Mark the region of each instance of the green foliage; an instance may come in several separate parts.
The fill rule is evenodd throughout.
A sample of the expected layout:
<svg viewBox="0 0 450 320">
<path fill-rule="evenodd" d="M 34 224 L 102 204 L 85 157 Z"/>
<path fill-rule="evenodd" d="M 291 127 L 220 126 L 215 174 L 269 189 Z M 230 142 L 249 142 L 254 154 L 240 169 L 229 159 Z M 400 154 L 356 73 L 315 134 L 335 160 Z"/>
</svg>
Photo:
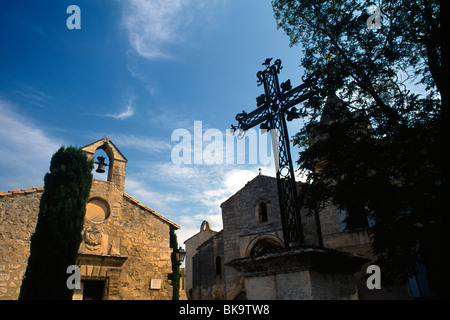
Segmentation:
<svg viewBox="0 0 450 320">
<path fill-rule="evenodd" d="M 180 265 L 176 257 L 176 253 L 178 249 L 177 237 L 174 229 L 172 228 L 171 227 L 170 234 L 170 246 L 173 250 L 171 254 L 172 270 L 172 274 L 170 274 L 170 280 L 172 281 L 173 291 L 173 295 L 172 300 L 179 300 L 180 280 L 181 276 L 180 269 Z"/>
<path fill-rule="evenodd" d="M 340 97 L 348 101 L 353 109 L 364 110 L 370 114 L 371 120 L 384 127 L 379 129 L 391 129 L 421 121 L 426 122 L 438 118 L 440 107 L 440 99 L 438 93 L 444 90 L 441 62 L 441 47 L 442 37 L 440 28 L 439 1 L 418 0 L 414 1 L 409 0 L 397 1 L 392 0 L 378 1 L 344 0 L 323 1 L 319 0 L 279 0 L 272 2 L 279 27 L 284 29 L 291 41 L 291 45 L 301 44 L 303 51 L 302 65 L 306 70 L 306 76 L 318 71 L 321 73 L 318 87 L 329 92 L 339 92 Z M 381 8 L 381 29 L 375 31 L 367 28 L 368 14 L 365 9 L 374 3 Z M 319 116 L 324 99 L 316 98 L 309 101 L 306 105 L 313 117 Z M 411 84 L 421 84 L 426 92 L 425 98 L 410 91 Z"/>
<path fill-rule="evenodd" d="M 298 165 L 309 176 L 304 191 L 304 206 L 314 212 L 331 203 L 350 212 L 347 223 L 350 229 L 360 226 L 369 214 L 375 221 L 373 228 L 373 251 L 379 258 L 377 262 L 383 271 L 382 281 L 386 284 L 403 283 L 416 272 L 417 262 L 426 266 L 430 285 L 436 296 L 444 296 L 447 289 L 439 279 L 445 278 L 439 247 L 442 220 L 443 168 L 443 142 L 441 138 L 444 108 L 446 113 L 448 90 L 443 83 L 442 53 L 443 40 L 441 27 L 440 2 L 431 0 L 395 0 L 377 1 L 337 0 L 330 1 L 310 0 L 278 0 L 272 2 L 278 26 L 284 29 L 291 40 L 291 45 L 301 44 L 303 51 L 302 65 L 307 76 L 318 70 L 321 75 L 317 86 L 324 93 L 306 102 L 301 111 L 307 121 L 306 126 L 294 137 L 294 143 L 301 148 Z M 365 10 L 374 3 L 381 9 L 381 30 L 371 30 L 366 26 L 369 15 Z"/>
<path fill-rule="evenodd" d="M 61 148 L 51 157 L 50 172 L 44 176 L 45 187 L 40 203 L 38 219 L 35 231 L 31 238 L 30 254 L 24 279 L 22 283 L 19 299 L 71 299 L 73 292 L 66 287 L 66 280 L 70 275 L 66 273 L 67 267 L 76 263 L 78 249 L 82 239 L 82 231 L 86 209 L 86 204 L 89 198 L 92 180 L 93 161 L 88 160 L 86 155 L 81 149 L 71 146 Z"/>
</svg>

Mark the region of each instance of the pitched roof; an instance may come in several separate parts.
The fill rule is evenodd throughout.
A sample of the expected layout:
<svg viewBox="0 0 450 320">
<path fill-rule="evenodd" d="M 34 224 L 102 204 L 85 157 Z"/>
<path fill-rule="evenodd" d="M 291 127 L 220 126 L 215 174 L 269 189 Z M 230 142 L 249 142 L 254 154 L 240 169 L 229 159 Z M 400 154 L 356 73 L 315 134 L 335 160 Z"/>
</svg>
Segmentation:
<svg viewBox="0 0 450 320">
<path fill-rule="evenodd" d="M 260 183 L 265 180 L 264 185 L 266 186 L 271 182 L 275 183 L 274 187 L 276 188 L 276 178 L 274 177 L 258 174 L 251 180 L 246 183 L 244 187 L 243 187 L 227 199 L 223 202 L 222 202 L 220 206 L 224 205 L 226 203 L 240 193 L 244 192 L 244 190 L 254 183 Z"/>
<path fill-rule="evenodd" d="M 177 229 L 181 229 L 181 227 L 175 223 L 169 220 L 156 212 L 152 209 L 146 206 L 135 199 L 129 195 L 125 193 L 124 192 L 124 197 L 131 201 L 131 202 L 135 204 L 154 215 L 160 219 L 166 222 L 171 225 L 175 228 Z"/>
<path fill-rule="evenodd" d="M 9 196 L 19 194 L 28 194 L 38 192 L 42 192 L 44 191 L 44 187 L 36 187 L 32 188 L 29 188 L 17 190 L 12 190 L 4 192 L 0 192 L 0 196 Z"/>
<path fill-rule="evenodd" d="M 128 162 L 127 158 L 126 158 L 113 142 L 106 136 L 104 136 L 104 137 L 92 143 L 81 148 L 83 151 L 91 153 L 95 153 L 95 152 L 98 148 L 103 149 L 109 144 L 115 154 L 115 160 L 119 160 L 123 161 Z"/>
</svg>

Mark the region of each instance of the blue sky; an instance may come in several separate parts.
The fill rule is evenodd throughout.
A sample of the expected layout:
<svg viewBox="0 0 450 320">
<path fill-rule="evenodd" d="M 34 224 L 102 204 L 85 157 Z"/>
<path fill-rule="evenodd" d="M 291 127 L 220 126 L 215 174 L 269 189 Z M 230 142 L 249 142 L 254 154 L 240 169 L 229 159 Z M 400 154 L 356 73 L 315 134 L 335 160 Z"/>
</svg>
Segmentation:
<svg viewBox="0 0 450 320">
<path fill-rule="evenodd" d="M 261 63 L 268 57 L 281 58 L 284 65 L 279 81 L 291 80 L 294 86 L 300 84 L 303 71 L 300 67 L 301 47 L 289 48 L 289 40 L 282 30 L 277 30 L 270 0 L 70 0 L 1 0 L 0 5 L 0 191 L 41 186 L 52 155 L 62 145 L 85 146 L 105 136 L 109 137 L 129 160 L 127 167 L 126 192 L 182 227 L 177 233 L 180 244 L 199 230 L 201 222 L 206 218 L 217 231 L 222 228 L 220 204 L 258 174 L 258 167 L 265 174 L 275 176 L 274 165 L 265 163 L 227 164 L 174 164 L 170 154 L 178 142 L 171 140 L 172 133 L 179 128 L 194 133 L 194 123 L 201 121 L 203 133 L 209 129 L 217 129 L 225 135 L 238 112 L 254 110 L 256 97 L 263 93 L 263 88 L 256 85 L 256 72 L 262 69 Z M 81 30 L 69 30 L 65 23 L 70 16 L 65 9 L 73 3 L 81 8 Z M 289 124 L 291 136 L 301 127 L 301 120 Z M 299 150 L 293 150 L 294 158 Z"/>
</svg>

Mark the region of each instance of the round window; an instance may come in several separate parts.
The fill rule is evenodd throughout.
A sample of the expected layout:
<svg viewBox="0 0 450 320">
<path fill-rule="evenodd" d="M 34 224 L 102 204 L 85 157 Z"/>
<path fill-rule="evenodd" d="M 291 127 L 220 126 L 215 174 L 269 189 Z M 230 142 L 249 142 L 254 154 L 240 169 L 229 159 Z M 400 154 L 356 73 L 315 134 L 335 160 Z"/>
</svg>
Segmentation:
<svg viewBox="0 0 450 320">
<path fill-rule="evenodd" d="M 86 207 L 86 217 L 90 222 L 95 223 L 101 223 L 103 222 L 108 218 L 110 213 L 109 206 L 104 200 L 100 199 L 91 199 L 88 203 Z"/>
</svg>

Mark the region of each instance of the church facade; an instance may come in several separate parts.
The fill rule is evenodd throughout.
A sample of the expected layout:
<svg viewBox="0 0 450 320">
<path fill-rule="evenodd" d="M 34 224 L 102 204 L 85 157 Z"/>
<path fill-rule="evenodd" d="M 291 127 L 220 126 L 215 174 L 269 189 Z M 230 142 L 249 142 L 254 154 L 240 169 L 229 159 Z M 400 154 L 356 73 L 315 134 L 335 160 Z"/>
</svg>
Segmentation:
<svg viewBox="0 0 450 320">
<path fill-rule="evenodd" d="M 127 160 L 109 138 L 106 137 L 82 148 L 91 160 L 99 149 L 106 153 L 108 162 L 107 179 L 103 180 L 94 179 L 86 209 L 86 214 L 83 232 L 83 240 L 80 246 L 77 263 L 80 267 L 81 275 L 81 289 L 74 292 L 73 299 L 93 299 L 116 300 L 120 299 L 163 300 L 172 300 L 172 287 L 168 276 L 172 271 L 170 240 L 170 232 L 181 228 L 177 225 L 124 192 Z M 5 192 L 0 192 L 0 299 L 17 299 L 29 256 L 30 238 L 34 231 L 38 216 L 39 204 L 44 188 L 39 187 Z"/>
<path fill-rule="evenodd" d="M 246 299 L 245 279 L 237 270 L 228 264 L 232 260 L 260 256 L 267 252 L 275 251 L 284 247 L 276 179 L 260 174 L 250 181 L 239 191 L 221 204 L 223 225 L 223 229 L 219 232 L 212 231 L 208 223 L 204 221 L 198 233 L 189 239 L 185 241 L 187 254 L 186 259 L 186 291 L 188 298 L 196 300 L 215 299 Z M 318 218 L 308 215 L 305 209 L 301 211 L 301 219 L 306 244 L 313 246 L 319 246 L 319 227 L 322 235 L 323 247 L 331 249 L 336 249 L 347 253 L 362 255 L 371 260 L 376 260 L 371 251 L 370 226 L 349 231 L 344 231 L 342 220 L 346 214 L 331 206 L 320 213 Z M 368 262 L 353 275 L 357 290 L 352 297 L 356 299 L 410 299 L 410 291 L 407 286 L 386 288 L 379 290 L 369 290 L 366 285 L 367 268 L 372 262 Z M 298 183 L 298 190 L 301 190 L 301 183 Z"/>
</svg>

